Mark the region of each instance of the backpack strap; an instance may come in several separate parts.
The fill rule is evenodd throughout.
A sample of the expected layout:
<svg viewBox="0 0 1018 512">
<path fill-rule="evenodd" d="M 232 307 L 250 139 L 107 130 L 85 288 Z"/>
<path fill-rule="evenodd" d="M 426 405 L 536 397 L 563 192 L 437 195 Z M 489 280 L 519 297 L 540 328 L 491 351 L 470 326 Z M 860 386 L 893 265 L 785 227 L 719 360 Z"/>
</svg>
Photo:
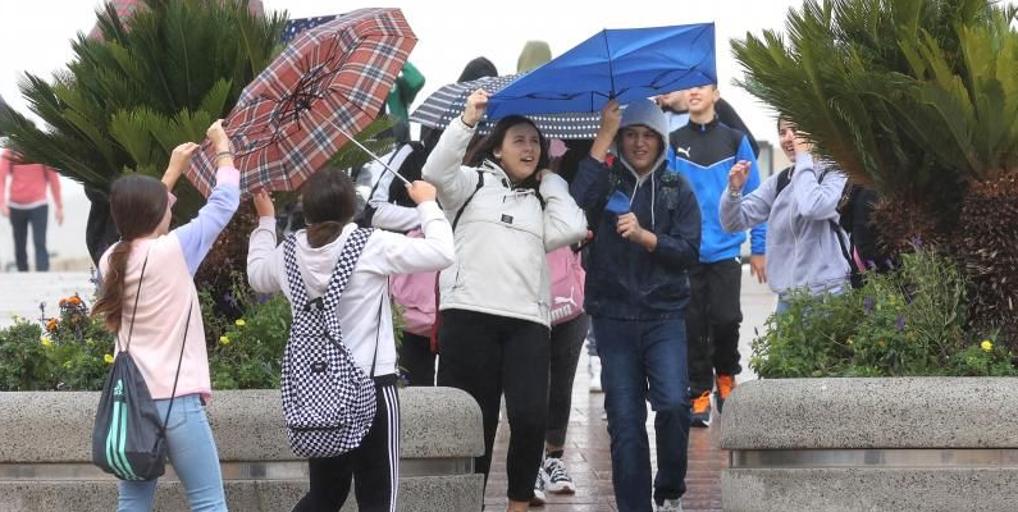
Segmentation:
<svg viewBox="0 0 1018 512">
<path fill-rule="evenodd" d="M 355 267 L 371 234 L 375 231 L 370 228 L 357 228 L 349 236 L 337 261 L 336 267 L 330 279 L 328 287 L 323 298 L 323 308 L 328 324 L 329 329 L 337 340 L 341 339 L 342 332 L 337 313 L 340 299 L 343 294 Z"/>
<path fill-rule="evenodd" d="M 295 234 L 290 233 L 284 240 L 284 264 L 291 297 L 291 301 L 294 305 L 295 313 L 302 311 L 308 311 L 310 306 L 306 289 L 303 280 L 303 278 L 297 265 L 295 252 L 296 238 Z"/>
<path fill-rule="evenodd" d="M 782 170 L 779 174 L 777 178 L 777 183 L 775 197 L 776 197 L 790 184 L 791 180 L 791 174 L 794 166 L 789 166 Z M 818 182 L 821 181 L 822 178 L 818 178 Z"/>
<path fill-rule="evenodd" d="M 484 174 L 481 170 L 477 170 L 478 178 L 475 189 L 458 210 L 451 225 L 452 232 L 454 232 L 466 208 L 480 189 L 484 186 Z"/>
</svg>

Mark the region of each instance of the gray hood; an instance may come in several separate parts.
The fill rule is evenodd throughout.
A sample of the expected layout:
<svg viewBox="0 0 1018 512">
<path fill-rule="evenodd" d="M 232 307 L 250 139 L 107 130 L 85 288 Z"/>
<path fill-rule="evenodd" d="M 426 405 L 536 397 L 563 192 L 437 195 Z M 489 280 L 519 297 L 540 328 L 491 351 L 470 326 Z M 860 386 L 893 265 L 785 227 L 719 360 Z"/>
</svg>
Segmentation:
<svg viewBox="0 0 1018 512">
<path fill-rule="evenodd" d="M 647 99 L 632 101 L 623 111 L 620 128 L 620 133 L 623 128 L 639 125 L 647 126 L 661 137 L 661 151 L 653 167 L 654 171 L 658 168 L 666 157 L 669 140 L 668 135 L 668 121 L 662 110 L 653 102 Z M 617 153 L 622 164 L 636 175 L 635 171 L 622 155 L 621 146 L 616 140 Z"/>
</svg>

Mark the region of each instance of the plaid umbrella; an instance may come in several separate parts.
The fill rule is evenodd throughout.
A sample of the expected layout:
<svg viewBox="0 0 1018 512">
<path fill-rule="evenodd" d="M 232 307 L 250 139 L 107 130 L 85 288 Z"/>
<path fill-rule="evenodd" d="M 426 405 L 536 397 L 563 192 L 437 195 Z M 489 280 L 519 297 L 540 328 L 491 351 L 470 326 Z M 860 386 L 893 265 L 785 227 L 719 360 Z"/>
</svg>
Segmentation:
<svg viewBox="0 0 1018 512">
<path fill-rule="evenodd" d="M 233 145 L 235 163 L 242 172 L 241 189 L 248 192 L 263 188 L 270 190 L 294 190 L 379 114 L 391 87 L 416 42 L 416 37 L 399 9 L 361 9 L 302 32 L 267 69 L 245 88 L 237 104 L 226 120 L 226 130 Z M 214 148 L 206 141 L 201 151 L 193 157 L 187 175 L 198 190 L 206 197 L 215 183 Z"/>
<path fill-rule="evenodd" d="M 486 77 L 467 82 L 454 83 L 443 86 L 427 98 L 411 115 L 410 120 L 432 128 L 444 128 L 464 111 L 467 97 L 476 89 L 482 88 L 491 94 L 495 94 L 523 75 L 516 74 L 496 77 Z M 546 137 L 564 139 L 592 139 L 596 136 L 600 122 L 600 113 L 571 113 L 547 114 L 528 116 Z M 478 127 L 479 134 L 489 134 L 495 123 L 485 117 Z"/>
</svg>

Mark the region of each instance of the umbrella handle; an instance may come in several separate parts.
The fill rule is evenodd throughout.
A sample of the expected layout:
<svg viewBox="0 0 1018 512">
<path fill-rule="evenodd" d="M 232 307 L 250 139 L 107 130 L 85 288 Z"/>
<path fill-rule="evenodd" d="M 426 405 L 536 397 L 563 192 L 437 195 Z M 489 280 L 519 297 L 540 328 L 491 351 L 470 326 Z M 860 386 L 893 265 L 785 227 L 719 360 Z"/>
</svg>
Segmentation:
<svg viewBox="0 0 1018 512">
<path fill-rule="evenodd" d="M 340 133 L 348 138 L 349 141 L 353 143 L 366 153 L 374 160 L 383 166 L 385 170 L 391 173 L 402 181 L 407 185 L 412 185 L 412 183 L 392 168 L 378 156 L 341 128 L 336 128 Z"/>
</svg>

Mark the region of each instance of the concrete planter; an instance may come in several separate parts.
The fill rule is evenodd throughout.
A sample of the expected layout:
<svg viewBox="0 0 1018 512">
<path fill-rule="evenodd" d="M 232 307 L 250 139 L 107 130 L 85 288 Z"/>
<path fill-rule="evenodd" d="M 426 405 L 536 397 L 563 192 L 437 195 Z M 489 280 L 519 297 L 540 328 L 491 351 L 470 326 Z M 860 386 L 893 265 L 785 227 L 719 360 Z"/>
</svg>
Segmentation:
<svg viewBox="0 0 1018 512">
<path fill-rule="evenodd" d="M 730 450 L 730 466 L 722 475 L 723 510 L 735 512 L 838 511 L 995 511 L 1018 510 L 1018 378 L 951 378 L 929 377 L 919 378 L 827 379 L 786 379 L 752 381 L 739 386 L 725 403 L 720 435 L 721 448 Z"/>
<path fill-rule="evenodd" d="M 116 481 L 90 464 L 90 438 L 99 393 L 69 392 L 0 393 L 0 512 L 105 511 L 116 509 Z M 476 512 L 482 508 L 483 476 L 473 473 L 473 458 L 484 453 L 481 413 L 475 401 L 463 391 L 449 388 L 409 388 L 401 390 L 401 457 L 400 510 L 410 512 Z M 230 510 L 243 511 L 288 511 L 307 490 L 306 462 L 290 453 L 283 424 L 279 394 L 277 390 L 217 391 L 208 407 L 220 458 Z M 177 511 L 189 509 L 180 485 L 170 469 L 160 482 L 155 511 Z M 344 511 L 356 510 L 352 491 Z"/>
</svg>

